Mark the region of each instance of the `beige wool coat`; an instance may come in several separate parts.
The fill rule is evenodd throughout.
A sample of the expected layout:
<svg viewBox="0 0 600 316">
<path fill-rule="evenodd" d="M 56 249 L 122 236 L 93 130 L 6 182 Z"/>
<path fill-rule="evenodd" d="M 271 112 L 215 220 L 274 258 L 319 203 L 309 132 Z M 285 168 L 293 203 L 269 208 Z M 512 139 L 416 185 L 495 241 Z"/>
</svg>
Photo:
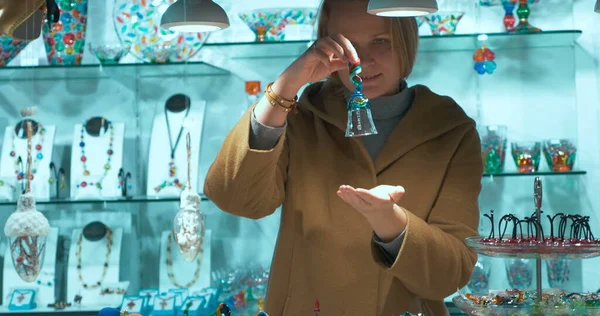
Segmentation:
<svg viewBox="0 0 600 316">
<path fill-rule="evenodd" d="M 407 312 L 438 316 L 448 315 L 443 300 L 468 282 L 477 257 L 463 242 L 466 237 L 477 235 L 479 214 L 478 198 L 481 188 L 482 167 L 479 138 L 474 123 L 451 98 L 437 95 L 424 86 L 416 86 L 412 107 L 389 137 L 376 159 L 372 161 L 360 138 L 344 138 L 347 116 L 342 86 L 330 80 L 308 86 L 299 103 L 299 114 L 289 116 L 286 131 L 272 150 L 254 150 L 249 147 L 251 111 L 247 112 L 228 135 L 208 173 L 203 191 L 222 211 L 256 220 L 271 214 L 283 203 L 280 229 L 271 270 L 265 309 L 271 316 L 290 315 L 294 316 L 313 315 L 313 303 L 318 296 L 321 304 L 321 315 L 391 316 Z M 343 184 L 369 189 L 381 184 L 400 185 L 407 191 L 398 204 L 406 211 L 408 222 L 403 243 L 395 262 L 390 267 L 384 264 L 381 250 L 372 240 L 372 229 L 364 217 L 337 196 L 336 191 Z"/>
</svg>

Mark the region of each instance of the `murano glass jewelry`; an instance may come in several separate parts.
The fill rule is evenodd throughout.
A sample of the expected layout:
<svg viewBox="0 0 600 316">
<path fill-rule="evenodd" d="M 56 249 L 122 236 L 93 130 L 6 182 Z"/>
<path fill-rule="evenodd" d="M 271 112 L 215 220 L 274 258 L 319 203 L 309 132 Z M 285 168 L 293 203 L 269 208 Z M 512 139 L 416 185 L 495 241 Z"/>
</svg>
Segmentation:
<svg viewBox="0 0 600 316">
<path fill-rule="evenodd" d="M 183 122 L 182 123 L 174 143 L 173 140 L 167 107 L 165 105 L 165 118 L 169 142 L 170 148 L 170 161 L 168 165 L 169 166 L 168 179 L 162 182 L 154 188 L 155 192 L 158 193 L 162 190 L 168 187 L 175 187 L 178 189 L 184 189 L 185 185 L 181 183 L 180 179 L 177 176 L 177 167 L 175 161 L 175 153 L 182 136 L 184 128 Z M 187 105 L 185 114 L 183 120 L 185 120 L 188 116 L 190 111 L 191 105 Z"/>
<path fill-rule="evenodd" d="M 37 131 L 35 135 L 36 139 L 34 142 L 33 138 L 31 141 L 35 143 L 34 150 L 35 148 L 35 152 L 33 155 L 33 161 L 31 167 L 30 180 L 33 180 L 34 176 L 37 172 L 37 169 L 40 162 L 44 157 L 42 152 L 44 141 L 44 136 L 46 131 L 42 124 L 38 124 Z M 17 180 L 20 181 L 25 178 L 25 171 L 20 168 L 19 157 L 21 156 L 17 154 L 16 145 L 17 138 L 19 138 L 15 129 L 11 135 L 11 147 L 10 156 L 14 159 L 15 173 Z M 28 120 L 27 123 L 32 124 Z"/>
<path fill-rule="evenodd" d="M 94 289 L 100 287 L 106 276 L 108 271 L 112 246 L 113 239 L 112 238 L 112 231 L 107 225 L 106 230 L 106 248 L 105 261 L 103 265 L 103 270 L 101 275 L 99 281 L 93 284 L 88 284 L 84 281 L 82 267 L 82 249 L 83 235 L 83 231 L 80 233 L 77 244 L 77 249 L 76 253 L 77 261 L 77 268 L 79 280 L 85 289 Z"/>
<path fill-rule="evenodd" d="M 84 188 L 88 186 L 94 186 L 101 190 L 102 188 L 102 183 L 111 168 L 111 158 L 114 153 L 113 149 L 114 129 L 112 122 L 108 121 L 107 120 L 106 124 L 109 136 L 108 148 L 106 152 L 107 155 L 106 162 L 103 167 L 104 171 L 102 175 L 95 183 L 93 182 L 82 181 L 82 182 L 77 184 L 77 188 Z M 90 176 L 90 172 L 87 164 L 88 160 L 85 149 L 86 145 L 85 138 L 87 133 L 86 131 L 87 127 L 85 123 L 82 126 L 80 136 L 80 141 L 79 145 L 81 149 L 81 155 L 80 160 L 83 166 L 83 176 Z"/>
<path fill-rule="evenodd" d="M 201 260 L 199 257 L 197 260 L 197 265 L 194 274 L 192 278 L 188 283 L 184 284 L 179 283 L 175 278 L 173 266 L 173 257 L 172 250 L 173 236 L 171 232 L 168 236 L 167 247 L 167 273 L 170 280 L 172 284 L 179 288 L 189 288 L 195 284 L 198 280 L 200 276 L 201 264 Z"/>
<path fill-rule="evenodd" d="M 363 93 L 363 85 L 362 80 L 358 74 L 362 72 L 362 68 L 360 62 L 350 65 L 350 80 L 355 87 L 354 91 L 349 98 L 347 102 L 348 118 L 345 137 L 356 137 L 377 134 L 377 131 L 372 116 L 370 103 L 368 99 Z"/>
<path fill-rule="evenodd" d="M 200 197 L 197 193 L 193 191 L 191 184 L 191 136 L 187 132 L 186 139 L 187 161 L 187 188 L 181 192 L 180 199 L 180 205 L 179 210 L 176 215 L 173 222 L 173 231 L 174 237 L 179 247 L 180 252 L 186 262 L 192 262 L 199 254 L 201 257 L 203 250 L 203 242 L 205 234 L 205 216 L 200 210 Z"/>
</svg>

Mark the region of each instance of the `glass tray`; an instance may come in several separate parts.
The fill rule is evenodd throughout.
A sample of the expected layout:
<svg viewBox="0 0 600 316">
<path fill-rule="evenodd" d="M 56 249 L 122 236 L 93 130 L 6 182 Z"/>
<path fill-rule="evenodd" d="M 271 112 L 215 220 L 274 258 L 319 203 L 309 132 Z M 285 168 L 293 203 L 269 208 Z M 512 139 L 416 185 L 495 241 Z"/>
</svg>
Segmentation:
<svg viewBox="0 0 600 316">
<path fill-rule="evenodd" d="M 476 237 L 470 237 L 466 238 L 465 243 L 478 254 L 494 257 L 511 258 L 536 258 L 552 260 L 563 259 L 581 259 L 592 258 L 600 256 L 600 244 L 579 244 L 561 245 L 537 244 L 531 244 L 527 243 L 521 244 L 499 244 L 490 242 L 488 243 L 480 241 L 485 237 L 478 236 Z"/>
<path fill-rule="evenodd" d="M 556 307 L 548 307 L 538 310 L 531 306 L 499 306 L 477 305 L 460 295 L 458 295 L 453 298 L 454 305 L 467 315 L 486 316 L 505 316 L 528 315 L 561 316 L 600 316 L 600 309 L 597 307 L 583 307 L 575 309 L 572 308 L 567 305 Z"/>
</svg>

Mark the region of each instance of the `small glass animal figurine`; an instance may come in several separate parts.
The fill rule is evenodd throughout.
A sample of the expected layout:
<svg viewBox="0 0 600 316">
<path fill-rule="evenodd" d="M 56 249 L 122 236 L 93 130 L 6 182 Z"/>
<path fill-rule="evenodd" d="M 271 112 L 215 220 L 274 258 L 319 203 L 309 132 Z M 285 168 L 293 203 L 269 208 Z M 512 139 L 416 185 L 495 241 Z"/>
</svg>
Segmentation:
<svg viewBox="0 0 600 316">
<path fill-rule="evenodd" d="M 363 93 L 362 79 L 357 75 L 363 71 L 359 61 L 354 64 L 350 64 L 350 79 L 355 87 L 354 91 L 347 101 L 348 118 L 347 127 L 345 135 L 347 137 L 357 137 L 378 134 L 372 117 L 370 104 L 368 98 Z"/>
</svg>

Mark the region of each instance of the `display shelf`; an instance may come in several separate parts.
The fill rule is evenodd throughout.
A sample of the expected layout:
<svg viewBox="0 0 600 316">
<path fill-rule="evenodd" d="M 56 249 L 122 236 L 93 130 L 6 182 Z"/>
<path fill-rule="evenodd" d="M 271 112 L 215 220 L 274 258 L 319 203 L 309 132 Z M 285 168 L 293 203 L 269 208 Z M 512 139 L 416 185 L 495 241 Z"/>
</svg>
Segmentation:
<svg viewBox="0 0 600 316">
<path fill-rule="evenodd" d="M 64 198 L 44 200 L 40 199 L 36 200 L 37 205 L 58 205 L 81 204 L 108 204 L 131 203 L 133 204 L 138 203 L 142 204 L 145 203 L 179 202 L 179 197 L 174 197 L 164 198 L 153 196 L 133 196 L 131 197 L 121 197 L 102 199 L 80 199 Z M 564 172 L 552 172 L 548 171 L 532 173 L 521 173 L 515 172 L 497 173 L 491 174 L 485 173 L 483 177 L 501 177 L 532 176 L 564 176 L 583 175 L 588 172 L 579 170 L 578 171 Z M 16 201 L 11 202 L 7 201 L 0 201 L 0 206 L 7 206 L 16 205 Z M 200 194 L 202 201 L 208 201 L 208 198 L 202 194 Z"/>
<path fill-rule="evenodd" d="M 574 171 L 564 172 L 541 171 L 530 173 L 509 172 L 495 173 L 484 173 L 483 177 L 517 177 L 540 176 L 566 176 L 579 175 L 583 175 L 587 174 L 587 171 L 579 170 L 572 170 Z"/>
<path fill-rule="evenodd" d="M 216 67 L 203 62 L 187 62 L 189 63 L 141 64 L 121 64 L 101 65 L 95 64 L 64 66 L 31 66 L 23 67 L 19 66 L 3 67 L 0 68 L 0 82 L 38 81 L 53 80 L 95 80 L 117 78 L 130 78 L 175 77 L 186 76 L 190 77 L 201 76 L 230 75 L 228 71 Z"/>
<path fill-rule="evenodd" d="M 271 42 L 245 42 L 241 43 L 229 42 L 205 44 L 203 50 L 220 53 L 232 58 L 281 58 L 298 56 L 310 46 L 312 41 L 303 41 Z M 558 31 L 550 31 L 539 33 L 516 34 L 510 33 L 487 33 L 488 38 L 486 45 L 495 49 L 523 48 L 552 47 L 571 46 L 575 45 L 575 41 L 583 32 L 579 30 L 562 30 Z M 472 51 L 482 46 L 478 39 L 480 34 L 464 34 L 437 36 L 420 36 L 419 51 L 424 52 L 467 51 Z"/>
<path fill-rule="evenodd" d="M 36 205 L 59 205 L 82 204 L 105 204 L 134 203 L 152 203 L 175 202 L 179 202 L 181 198 L 177 197 L 164 198 L 153 196 L 135 196 L 133 197 L 121 197 L 101 199 L 78 199 L 64 198 L 44 200 L 36 199 Z M 3 201 L 0 202 L 0 206 L 9 206 L 13 205 L 16 206 L 16 201 L 13 202 Z M 208 201 L 207 197 L 202 194 L 200 194 L 202 201 Z"/>
<path fill-rule="evenodd" d="M 156 64 L 145 63 L 133 64 L 120 64 L 102 65 L 94 64 L 67 66 L 13 66 L 0 68 L 0 82 L 62 80 L 92 80 L 135 77 L 150 78 L 154 77 L 203 76 L 228 75 L 230 71 L 202 62 L 195 61 L 191 62 Z M 207 56 L 219 56 L 236 59 L 296 58 L 311 45 L 312 41 L 304 41 L 270 42 L 244 42 L 208 43 L 202 48 L 201 53 Z M 495 49 L 573 46 L 582 32 L 578 30 L 564 30 L 527 34 L 489 33 L 486 45 Z M 419 45 L 419 52 L 471 51 L 481 46 L 478 40 L 479 34 L 459 34 L 442 36 L 422 36 Z"/>
</svg>

